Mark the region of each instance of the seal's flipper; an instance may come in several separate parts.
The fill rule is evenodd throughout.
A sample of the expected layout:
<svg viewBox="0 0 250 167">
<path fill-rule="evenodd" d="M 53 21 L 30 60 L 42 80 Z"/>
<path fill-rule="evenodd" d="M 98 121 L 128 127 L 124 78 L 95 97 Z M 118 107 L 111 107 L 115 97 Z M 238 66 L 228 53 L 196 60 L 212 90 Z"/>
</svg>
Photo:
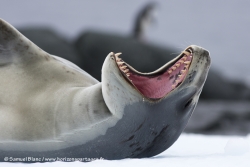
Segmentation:
<svg viewBox="0 0 250 167">
<path fill-rule="evenodd" d="M 40 67 L 42 64 L 44 71 L 47 65 L 51 69 L 55 64 L 63 66 L 63 70 L 55 68 L 52 69 L 60 73 L 61 70 L 62 74 L 67 73 L 73 74 L 75 70 L 86 75 L 89 79 L 90 84 L 97 83 L 97 81 L 85 72 L 73 64 L 64 59 L 53 56 L 50 55 L 41 49 L 24 36 L 17 30 L 12 26 L 6 22 L 0 18 L 0 68 L 4 66 L 11 65 L 16 67 L 28 69 L 30 66 L 34 71 L 34 66 Z M 44 73 L 41 70 L 40 73 Z"/>
<path fill-rule="evenodd" d="M 0 64 L 1 66 L 10 64 L 12 63 L 19 64 L 27 60 L 28 62 L 33 61 L 35 60 L 33 59 L 38 59 L 43 57 L 47 59 L 47 61 L 50 57 L 43 51 L 29 40 L 25 37 L 13 27 L 9 24 L 3 20 L 0 19 Z"/>
<path fill-rule="evenodd" d="M 1 66 L 9 64 L 13 61 L 12 57 L 13 59 L 12 53 L 13 53 L 12 49 L 16 49 L 17 45 L 15 45 L 19 42 L 17 42 L 20 36 L 20 35 L 17 30 L 6 22 L 0 19 L 0 64 Z"/>
<path fill-rule="evenodd" d="M 57 106 L 61 99 L 72 98 L 71 92 L 78 88 L 90 87 L 98 82 L 92 77 L 71 63 L 63 59 L 49 54 L 42 50 L 24 36 L 8 23 L 0 19 L 0 132 L 1 130 L 0 140 L 8 140 L 12 139 L 19 140 L 31 139 L 34 140 L 38 138 L 42 139 L 48 136 L 54 136 L 53 130 L 48 133 L 44 133 L 41 131 L 50 131 L 45 129 L 50 129 L 55 127 L 53 119 L 55 117 L 53 113 L 58 107 Z M 48 123 L 44 123 L 41 119 L 49 120 L 49 118 L 53 120 Z M 41 132 L 32 132 L 32 129 L 40 129 Z M 37 126 L 37 128 L 30 128 L 33 126 Z M 12 121 L 11 126 L 9 123 L 11 119 Z M 40 133 L 43 135 L 39 137 Z M 10 125 L 7 128 L 6 125 Z"/>
<path fill-rule="evenodd" d="M 30 62 L 32 60 L 41 58 L 41 57 L 37 55 L 43 55 L 44 58 L 45 56 L 47 60 L 50 57 L 46 55 L 46 53 L 39 48 L 25 37 L 13 27 L 9 24 L 3 20 L 0 19 L 0 66 L 2 66 L 9 65 L 13 63 L 16 65 L 22 63 L 27 63 L 26 61 Z"/>
</svg>

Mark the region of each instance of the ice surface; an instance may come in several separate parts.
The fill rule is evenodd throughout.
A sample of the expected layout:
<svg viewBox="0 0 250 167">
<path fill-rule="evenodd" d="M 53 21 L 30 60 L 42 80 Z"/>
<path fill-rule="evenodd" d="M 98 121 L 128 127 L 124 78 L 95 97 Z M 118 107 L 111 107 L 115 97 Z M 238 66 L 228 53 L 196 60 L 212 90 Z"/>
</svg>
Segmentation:
<svg viewBox="0 0 250 167">
<path fill-rule="evenodd" d="M 250 167 L 250 152 L 249 148 L 250 142 L 250 135 L 246 137 L 228 136 L 210 136 L 200 135 L 186 134 L 182 134 L 180 138 L 177 141 L 171 148 L 160 154 L 156 156 L 151 158 L 137 159 L 128 159 L 112 161 L 108 160 L 100 160 L 87 163 L 79 162 L 57 162 L 45 163 L 23 164 L 18 163 L 18 164 L 3 162 L 5 163 L 0 163 L 0 166 L 9 167 L 34 167 L 32 166 L 41 167 L 58 167 L 56 166 L 65 167 L 78 167 L 82 166 L 87 167 L 94 167 L 98 166 L 107 167 L 125 167 L 130 166 L 143 167 L 147 166 L 162 167 L 168 167 L 166 166 L 175 167 L 186 167 L 190 166 L 195 167 L 236 167 Z"/>
<path fill-rule="evenodd" d="M 224 151 L 225 149 L 225 153 L 232 155 L 242 155 L 248 152 L 249 152 L 249 143 L 246 139 L 242 138 L 232 138 L 231 140 L 230 138 L 226 145 Z"/>
</svg>

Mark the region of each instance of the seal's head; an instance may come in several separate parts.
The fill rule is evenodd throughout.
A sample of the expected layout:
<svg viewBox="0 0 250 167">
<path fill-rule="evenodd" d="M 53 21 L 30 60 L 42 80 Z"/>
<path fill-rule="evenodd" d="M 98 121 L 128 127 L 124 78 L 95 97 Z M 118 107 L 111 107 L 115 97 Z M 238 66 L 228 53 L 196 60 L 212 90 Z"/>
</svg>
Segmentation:
<svg viewBox="0 0 250 167">
<path fill-rule="evenodd" d="M 116 89 L 109 89 L 105 89 L 106 86 L 114 88 L 119 87 L 128 93 L 129 91 L 131 94 L 131 96 L 136 96 L 140 99 L 146 100 L 152 103 L 156 103 L 176 94 L 181 91 L 188 89 L 195 89 L 194 94 L 191 99 L 188 100 L 186 105 L 193 103 L 197 103 L 202 88 L 207 76 L 211 61 L 208 52 L 200 47 L 192 45 L 184 50 L 180 55 L 157 70 L 153 72 L 149 73 L 143 73 L 139 72 L 125 62 L 119 57 L 121 53 L 115 54 L 111 52 L 107 57 L 103 66 L 102 81 L 104 84 L 103 89 L 107 91 L 104 95 L 107 93 L 109 94 L 114 92 L 117 93 Z M 117 96 L 114 100 L 117 99 Z"/>
<path fill-rule="evenodd" d="M 150 73 L 143 73 L 139 72 L 122 60 L 119 56 L 121 54 L 110 53 L 105 60 L 102 70 L 102 90 L 105 102 L 111 112 L 121 118 L 123 115 L 134 114 L 131 118 L 133 119 L 133 123 L 138 121 L 138 127 L 142 121 L 144 126 L 148 128 L 154 129 L 157 136 L 152 136 L 144 131 L 143 132 L 146 138 L 152 142 L 157 139 L 161 146 L 157 146 L 153 144 L 144 148 L 145 151 L 136 156 L 138 157 L 152 156 L 165 150 L 174 143 L 184 129 L 198 101 L 198 99 L 207 76 L 211 62 L 209 52 L 198 46 L 191 45 L 183 51 L 180 55 L 157 70 Z M 136 116 L 143 121 L 134 120 Z M 140 141 L 145 139 L 136 139 Z M 143 136 L 141 134 L 137 136 Z"/>
</svg>

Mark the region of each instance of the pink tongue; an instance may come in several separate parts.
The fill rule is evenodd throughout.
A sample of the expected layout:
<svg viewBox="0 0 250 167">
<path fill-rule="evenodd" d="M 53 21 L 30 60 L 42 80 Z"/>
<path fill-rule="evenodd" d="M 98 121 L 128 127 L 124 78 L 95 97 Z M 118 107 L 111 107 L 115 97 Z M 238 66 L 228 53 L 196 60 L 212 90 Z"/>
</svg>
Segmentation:
<svg viewBox="0 0 250 167">
<path fill-rule="evenodd" d="M 167 93 L 171 92 L 172 90 L 176 88 L 176 86 L 184 80 L 186 73 L 187 75 L 187 70 L 185 71 L 180 71 L 188 68 L 184 66 L 188 65 L 183 63 L 183 58 L 178 61 L 170 68 L 162 74 L 157 76 L 144 76 L 138 75 L 130 70 L 130 74 L 129 78 L 132 82 L 143 95 L 149 98 L 154 98 L 156 99 L 164 97 Z M 191 61 L 191 57 L 187 56 L 185 61 Z M 175 65 L 180 64 L 179 68 Z M 182 75 L 180 76 L 177 75 Z"/>
</svg>

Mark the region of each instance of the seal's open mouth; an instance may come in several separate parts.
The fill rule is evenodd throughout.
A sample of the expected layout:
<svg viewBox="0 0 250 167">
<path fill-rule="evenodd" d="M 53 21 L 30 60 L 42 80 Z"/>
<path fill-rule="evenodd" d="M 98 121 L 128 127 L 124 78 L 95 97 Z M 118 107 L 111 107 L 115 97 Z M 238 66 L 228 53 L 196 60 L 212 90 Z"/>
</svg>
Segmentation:
<svg viewBox="0 0 250 167">
<path fill-rule="evenodd" d="M 192 48 L 188 48 L 184 51 L 183 51 L 181 55 L 176 58 L 172 61 L 168 63 L 161 68 L 151 73 L 142 73 L 137 71 L 132 67 L 126 63 L 118 56 L 122 53 L 119 53 L 115 54 L 116 63 L 124 77 L 125 78 L 144 96 L 149 99 L 159 99 L 165 96 L 170 92 L 176 88 L 182 83 L 185 78 L 187 74 L 192 61 L 193 54 Z"/>
</svg>

